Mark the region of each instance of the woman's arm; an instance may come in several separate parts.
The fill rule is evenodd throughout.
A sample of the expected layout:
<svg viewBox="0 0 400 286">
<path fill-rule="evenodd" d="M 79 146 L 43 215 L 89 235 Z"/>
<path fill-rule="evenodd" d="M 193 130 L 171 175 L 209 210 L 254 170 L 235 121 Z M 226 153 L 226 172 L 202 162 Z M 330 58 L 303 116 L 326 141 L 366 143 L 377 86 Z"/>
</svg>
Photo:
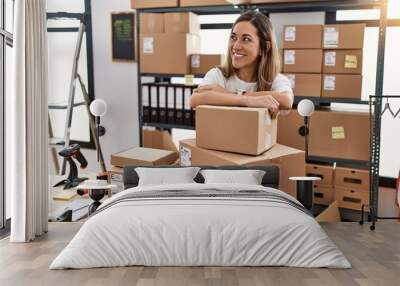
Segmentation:
<svg viewBox="0 0 400 286">
<path fill-rule="evenodd" d="M 292 93 L 288 91 L 279 92 L 273 91 L 259 91 L 261 92 L 256 92 L 246 93 L 247 96 L 264 96 L 269 95 L 273 97 L 279 104 L 280 109 L 287 110 L 291 109 L 292 107 L 294 98 Z"/>
</svg>

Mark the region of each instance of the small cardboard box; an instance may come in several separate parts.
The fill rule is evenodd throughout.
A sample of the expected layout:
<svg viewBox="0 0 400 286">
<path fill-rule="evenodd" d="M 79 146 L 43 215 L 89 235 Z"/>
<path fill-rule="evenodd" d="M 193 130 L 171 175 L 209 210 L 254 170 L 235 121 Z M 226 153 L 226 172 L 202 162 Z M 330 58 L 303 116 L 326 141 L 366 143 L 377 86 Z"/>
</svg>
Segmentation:
<svg viewBox="0 0 400 286">
<path fill-rule="evenodd" d="M 258 155 L 271 148 L 276 143 L 277 127 L 277 119 L 272 120 L 267 109 L 261 108 L 228 107 L 222 106 L 210 106 L 204 105 L 196 108 L 196 128 L 197 146 L 202 148 L 225 151 L 253 155 Z"/>
<path fill-rule="evenodd" d="M 320 111 L 313 113 L 310 122 L 309 145 L 309 155 L 334 158 L 338 158 L 355 160 L 368 161 L 370 156 L 369 144 L 370 140 L 369 113 L 365 112 L 333 111 Z"/>
<path fill-rule="evenodd" d="M 178 152 L 178 150 L 172 139 L 172 138 L 168 131 L 154 130 L 150 130 L 144 129 L 143 132 L 143 147 L 150 148 L 166 150 Z"/>
<path fill-rule="evenodd" d="M 118 167 L 123 167 L 127 165 L 157 166 L 158 165 L 168 165 L 174 163 L 178 157 L 178 153 L 174 151 L 140 147 L 136 147 L 131 149 L 114 154 L 111 155 L 111 164 Z"/>
<path fill-rule="evenodd" d="M 131 0 L 131 9 L 152 8 L 171 7 L 177 7 L 178 5 L 178 0 Z"/>
<path fill-rule="evenodd" d="M 140 34 L 157 33 L 164 33 L 164 15 L 160 13 L 141 13 L 140 16 Z"/>
<path fill-rule="evenodd" d="M 314 202 L 315 204 L 324 205 L 329 205 L 333 202 L 334 198 L 334 190 L 333 186 L 327 186 L 316 184 L 315 183 L 313 187 L 314 195 Z"/>
<path fill-rule="evenodd" d="M 326 74 L 362 74 L 362 57 L 363 55 L 362 50 L 324 50 L 324 54 L 323 73 Z"/>
<path fill-rule="evenodd" d="M 307 176 L 318 177 L 322 178 L 321 179 L 320 181 L 315 182 L 315 185 L 321 185 L 330 186 L 332 187 L 334 183 L 333 180 L 334 174 L 334 170 L 333 166 L 321 165 L 311 164 L 307 164 L 306 167 L 306 172 Z"/>
<path fill-rule="evenodd" d="M 285 73 L 321 73 L 322 67 L 322 49 L 285 49 L 283 56 L 283 69 Z"/>
<path fill-rule="evenodd" d="M 289 74 L 285 74 L 291 83 L 292 89 L 295 96 L 319 97 L 321 96 L 321 92 L 322 78 L 321 74 L 317 74 L 297 73 Z"/>
<path fill-rule="evenodd" d="M 324 74 L 322 81 L 322 90 L 321 97 L 326 98 L 340 98 L 357 99 L 361 99 L 362 85 L 362 75 L 344 74 L 346 75 L 336 74 Z"/>
<path fill-rule="evenodd" d="M 335 25 L 325 25 L 323 33 L 323 49 L 363 49 L 364 41 L 364 32 L 366 25 L 364 24 L 339 24 Z"/>
<path fill-rule="evenodd" d="M 165 33 L 170 33 L 175 34 L 173 33 L 194 34 L 199 34 L 200 30 L 200 24 L 197 15 L 191 12 L 176 12 L 172 13 L 164 13 Z"/>
<path fill-rule="evenodd" d="M 194 54 L 192 55 L 191 56 L 191 73 L 194 74 L 206 74 L 210 69 L 214 68 L 223 64 L 224 59 L 224 55 L 216 54 Z"/>
<path fill-rule="evenodd" d="M 369 205 L 369 192 L 364 191 L 351 188 L 349 188 L 335 187 L 335 198 L 338 202 L 338 206 L 341 208 L 352 209 L 360 211 L 362 207 L 362 205 Z"/>
<path fill-rule="evenodd" d="M 369 190 L 369 171 L 367 170 L 353 169 L 348 168 L 338 167 L 337 169 L 336 167 L 335 180 L 335 187 L 357 188 L 355 189 L 360 190 L 368 192 Z"/>
<path fill-rule="evenodd" d="M 279 116 L 278 120 L 277 137 L 277 143 L 304 151 L 305 149 L 305 137 L 301 134 L 301 129 L 304 125 L 304 118 L 298 114 L 297 110 L 293 109 L 287 114 Z"/>
<path fill-rule="evenodd" d="M 322 35 L 323 25 L 285 25 L 283 32 L 283 49 L 322 49 Z"/>
<path fill-rule="evenodd" d="M 198 35 L 177 33 L 179 34 L 144 34 L 141 36 L 140 49 L 141 72 L 144 73 L 179 74 L 186 74 L 190 73 L 191 67 L 191 62 L 190 55 L 193 54 L 199 53 L 200 47 L 200 39 Z"/>
<path fill-rule="evenodd" d="M 225 0 L 180 0 L 180 6 L 183 7 L 205 6 L 212 6 L 227 5 L 231 5 Z"/>
<path fill-rule="evenodd" d="M 267 151 L 258 156 L 254 156 L 225 152 L 205 149 L 201 148 L 196 145 L 196 139 L 180 140 L 180 150 L 181 166 L 199 165 L 212 165 L 216 166 L 231 165 L 241 165 L 248 166 L 267 165 L 271 164 L 280 166 L 280 176 L 279 189 L 295 197 L 296 195 L 296 182 L 288 180 L 290 176 L 305 176 L 305 159 L 304 152 L 300 150 L 277 144 Z"/>
</svg>

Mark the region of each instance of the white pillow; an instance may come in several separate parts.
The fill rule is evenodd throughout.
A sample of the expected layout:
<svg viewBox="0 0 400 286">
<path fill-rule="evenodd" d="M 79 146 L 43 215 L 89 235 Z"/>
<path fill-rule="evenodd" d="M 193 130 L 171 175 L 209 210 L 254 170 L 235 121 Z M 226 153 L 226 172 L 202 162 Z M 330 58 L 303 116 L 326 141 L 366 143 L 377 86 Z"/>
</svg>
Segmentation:
<svg viewBox="0 0 400 286">
<path fill-rule="evenodd" d="M 261 170 L 215 170 L 209 169 L 211 170 L 203 170 L 200 172 L 204 178 L 206 184 L 211 183 L 231 183 L 240 184 L 257 185 L 261 185 L 264 176 L 266 172 Z"/>
<path fill-rule="evenodd" d="M 138 186 L 159 185 L 172 184 L 176 184 L 195 183 L 194 179 L 201 168 L 197 167 L 173 168 L 151 168 L 139 167 L 134 169 L 138 175 L 139 179 Z"/>
</svg>

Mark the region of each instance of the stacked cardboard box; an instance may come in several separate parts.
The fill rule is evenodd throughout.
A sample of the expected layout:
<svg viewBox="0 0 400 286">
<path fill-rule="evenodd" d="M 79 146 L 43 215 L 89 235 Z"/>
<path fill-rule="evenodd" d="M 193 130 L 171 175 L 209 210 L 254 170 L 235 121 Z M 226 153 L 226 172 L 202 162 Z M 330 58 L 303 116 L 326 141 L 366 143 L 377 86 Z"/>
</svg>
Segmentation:
<svg viewBox="0 0 400 286">
<path fill-rule="evenodd" d="M 189 12 L 187 13 L 153 13 L 141 13 L 140 26 L 140 46 L 141 73 L 148 73 L 179 74 L 188 74 L 191 70 L 191 60 L 190 55 L 199 53 L 200 45 L 200 38 L 199 36 L 200 26 L 197 15 Z"/>
<path fill-rule="evenodd" d="M 133 9 L 146 8 L 150 8 L 169 7 L 177 7 L 178 5 L 178 0 L 131 0 L 131 8 Z"/>
<path fill-rule="evenodd" d="M 195 75 L 200 74 L 200 75 L 205 74 L 211 69 L 218 66 L 222 65 L 224 60 L 224 55 L 216 54 L 194 54 L 192 55 L 191 56 L 191 73 Z"/>
<path fill-rule="evenodd" d="M 307 176 L 320 177 L 321 179 L 320 181 L 316 181 L 313 186 L 314 192 L 314 203 L 321 205 L 329 205 L 333 202 L 334 198 L 334 183 L 333 178 L 334 174 L 334 170 L 333 166 L 311 164 L 307 164 L 306 169 Z"/>
</svg>

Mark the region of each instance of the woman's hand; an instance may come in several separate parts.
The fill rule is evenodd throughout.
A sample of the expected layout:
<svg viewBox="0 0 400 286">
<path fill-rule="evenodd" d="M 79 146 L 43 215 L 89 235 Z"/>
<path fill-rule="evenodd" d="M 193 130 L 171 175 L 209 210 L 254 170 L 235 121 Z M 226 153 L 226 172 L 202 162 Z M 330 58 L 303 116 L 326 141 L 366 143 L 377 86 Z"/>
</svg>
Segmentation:
<svg viewBox="0 0 400 286">
<path fill-rule="evenodd" d="M 270 95 L 266 95 L 252 96 L 246 95 L 244 96 L 245 100 L 245 105 L 248 107 L 256 107 L 269 109 L 268 110 L 272 118 L 276 118 L 278 114 L 279 110 L 279 102 L 274 98 Z"/>
<path fill-rule="evenodd" d="M 214 85 L 207 85 L 201 86 L 195 89 L 194 92 L 195 93 L 210 92 L 215 91 L 213 92 L 230 93 L 230 92 L 225 89 L 224 88 L 217 84 L 212 84 Z"/>
</svg>

